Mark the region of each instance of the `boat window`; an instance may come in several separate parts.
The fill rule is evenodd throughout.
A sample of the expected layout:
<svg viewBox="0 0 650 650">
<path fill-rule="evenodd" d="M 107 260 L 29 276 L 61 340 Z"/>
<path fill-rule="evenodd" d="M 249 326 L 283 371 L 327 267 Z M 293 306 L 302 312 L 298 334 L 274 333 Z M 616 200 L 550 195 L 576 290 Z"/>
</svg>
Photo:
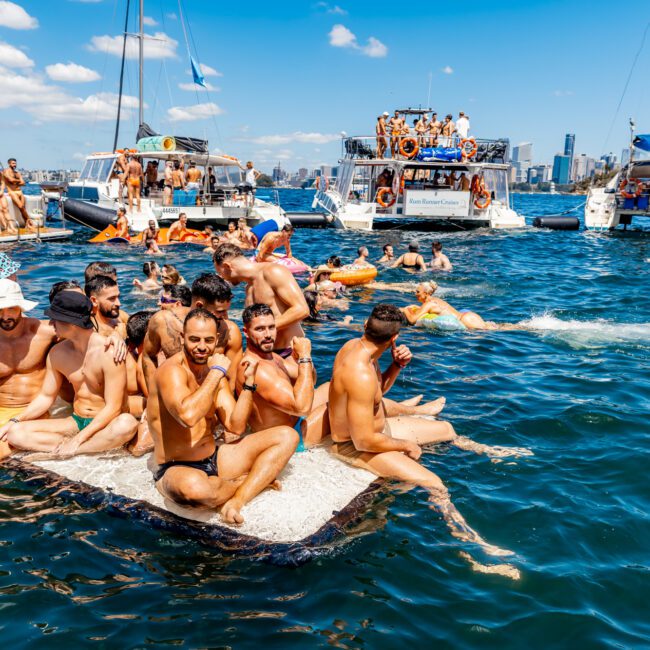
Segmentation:
<svg viewBox="0 0 650 650">
<path fill-rule="evenodd" d="M 484 177 L 486 188 L 490 193 L 493 193 L 493 198 L 507 205 L 508 199 L 508 189 L 507 174 L 506 170 L 498 169 L 484 169 Z"/>
<path fill-rule="evenodd" d="M 100 182 L 108 182 L 115 158 L 112 158 L 101 159 L 97 179 Z"/>
<path fill-rule="evenodd" d="M 84 180 L 89 178 L 90 172 L 92 165 L 93 161 L 87 159 L 81 172 L 80 176 L 80 180 Z"/>
<path fill-rule="evenodd" d="M 345 161 L 340 165 L 337 176 L 335 186 L 336 189 L 343 198 L 347 198 L 350 192 L 354 175 L 355 169 L 354 161 Z"/>
<path fill-rule="evenodd" d="M 225 167 L 219 166 L 214 166 L 213 171 L 216 178 L 216 185 L 236 185 L 242 183 L 242 170 L 236 166 L 229 166 Z"/>
</svg>

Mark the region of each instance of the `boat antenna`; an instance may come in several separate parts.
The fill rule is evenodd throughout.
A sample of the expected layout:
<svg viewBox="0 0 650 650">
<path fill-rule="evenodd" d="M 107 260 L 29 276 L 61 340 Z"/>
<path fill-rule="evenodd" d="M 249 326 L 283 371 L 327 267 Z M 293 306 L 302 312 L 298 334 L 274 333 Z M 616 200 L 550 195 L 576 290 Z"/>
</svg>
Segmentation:
<svg viewBox="0 0 650 650">
<path fill-rule="evenodd" d="M 130 0 L 127 0 L 126 8 L 126 12 L 122 53 L 122 57 L 120 74 L 117 113 L 113 147 L 113 151 L 116 151 L 118 144 L 120 121 L 123 87 L 124 74 L 126 54 L 126 46 L 128 35 L 128 23 L 130 7 Z"/>
<path fill-rule="evenodd" d="M 628 172 L 627 176 L 629 177 L 634 155 L 634 139 L 635 123 L 632 117 L 629 118 L 630 134 L 630 155 L 628 165 Z"/>
<path fill-rule="evenodd" d="M 139 7 L 139 126 L 143 123 L 144 119 L 143 104 L 143 79 L 144 57 L 144 0 L 140 0 Z"/>
</svg>

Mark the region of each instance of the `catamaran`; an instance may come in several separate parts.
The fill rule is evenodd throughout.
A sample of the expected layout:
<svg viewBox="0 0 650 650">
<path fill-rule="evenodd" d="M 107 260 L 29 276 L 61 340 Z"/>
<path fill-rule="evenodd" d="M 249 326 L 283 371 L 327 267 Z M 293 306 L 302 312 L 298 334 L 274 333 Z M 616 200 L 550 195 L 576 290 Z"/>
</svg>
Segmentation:
<svg viewBox="0 0 650 650">
<path fill-rule="evenodd" d="M 385 137 L 395 142 L 395 155 L 391 158 L 378 157 L 375 147 L 377 136 L 343 136 L 343 153 L 335 182 L 331 184 L 324 178 L 314 197 L 313 208 L 325 211 L 336 227 L 365 230 L 404 227 L 409 224 L 419 228 L 426 226 L 436 229 L 463 229 L 480 227 L 501 228 L 520 228 L 525 226 L 525 219 L 510 208 L 509 185 L 508 141 L 452 137 L 440 138 L 441 146 L 429 136 L 411 134 Z M 422 117 L 432 109 L 399 109 L 400 115 Z"/>
</svg>

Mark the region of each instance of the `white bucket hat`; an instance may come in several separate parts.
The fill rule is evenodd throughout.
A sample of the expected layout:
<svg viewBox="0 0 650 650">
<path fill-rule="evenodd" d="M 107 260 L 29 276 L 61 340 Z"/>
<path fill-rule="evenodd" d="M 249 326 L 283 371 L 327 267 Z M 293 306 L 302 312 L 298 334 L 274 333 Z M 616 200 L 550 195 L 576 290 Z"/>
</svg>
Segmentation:
<svg viewBox="0 0 650 650">
<path fill-rule="evenodd" d="M 23 312 L 31 311 L 38 303 L 24 299 L 20 286 L 15 282 L 5 278 L 0 280 L 0 309 L 15 307 L 20 307 Z"/>
</svg>

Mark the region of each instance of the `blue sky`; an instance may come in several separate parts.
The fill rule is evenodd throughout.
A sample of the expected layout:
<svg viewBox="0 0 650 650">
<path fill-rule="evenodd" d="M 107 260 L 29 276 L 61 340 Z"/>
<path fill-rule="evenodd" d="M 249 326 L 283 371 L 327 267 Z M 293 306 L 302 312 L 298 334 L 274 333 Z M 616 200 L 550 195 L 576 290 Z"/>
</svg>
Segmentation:
<svg viewBox="0 0 650 650">
<path fill-rule="evenodd" d="M 535 162 L 548 162 L 562 148 L 566 131 L 576 133 L 576 152 L 596 156 L 610 150 L 619 155 L 628 140 L 627 117 L 635 115 L 640 131 L 650 132 L 650 90 L 646 89 L 650 68 L 650 42 L 646 42 L 611 134 L 607 137 L 625 81 L 649 18 L 642 10 L 618 12 L 611 2 L 543 0 L 447 3 L 309 2 L 214 2 L 210 0 L 182 0 L 193 53 L 206 68 L 210 92 L 194 92 L 177 0 L 146 0 L 145 11 L 149 36 L 145 74 L 145 118 L 158 132 L 209 138 L 211 149 L 254 160 L 259 168 L 269 170 L 279 159 L 287 169 L 335 163 L 340 153 L 339 132 L 371 134 L 377 114 L 400 106 L 425 104 L 431 74 L 431 105 L 441 115 L 463 110 L 470 115 L 473 133 L 481 137 L 509 137 L 513 143 L 532 141 Z M 125 0 L 0 0 L 0 117 L 3 123 L 0 159 L 16 156 L 25 167 L 79 167 L 86 153 L 112 147 Z M 121 143 L 132 146 L 137 126 L 137 61 L 128 60 Z M 134 11 L 129 28 L 135 30 Z"/>
</svg>

